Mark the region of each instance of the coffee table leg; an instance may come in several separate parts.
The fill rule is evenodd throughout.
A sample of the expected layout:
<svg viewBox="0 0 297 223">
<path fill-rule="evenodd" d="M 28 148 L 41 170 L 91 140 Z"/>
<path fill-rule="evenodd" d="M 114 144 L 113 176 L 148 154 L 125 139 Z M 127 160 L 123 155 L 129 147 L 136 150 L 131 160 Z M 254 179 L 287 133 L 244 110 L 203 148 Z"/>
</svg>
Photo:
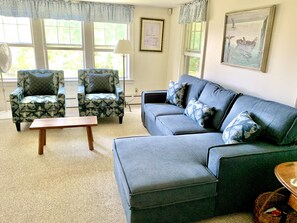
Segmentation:
<svg viewBox="0 0 297 223">
<path fill-rule="evenodd" d="M 43 154 L 43 149 L 46 142 L 46 130 L 44 129 L 40 129 L 39 132 L 39 141 L 38 154 L 41 155 Z"/>
<path fill-rule="evenodd" d="M 44 140 L 43 145 L 46 145 L 46 129 L 42 129 L 44 130 L 43 135 L 43 142 Z"/>
<path fill-rule="evenodd" d="M 289 198 L 288 204 L 296 211 L 297 211 L 297 197 L 295 196 L 293 195 L 295 194 L 291 194 Z"/>
<path fill-rule="evenodd" d="M 93 144 L 93 137 L 92 130 L 90 126 L 86 126 L 87 134 L 88 138 L 89 150 L 93 150 L 94 149 Z"/>
</svg>

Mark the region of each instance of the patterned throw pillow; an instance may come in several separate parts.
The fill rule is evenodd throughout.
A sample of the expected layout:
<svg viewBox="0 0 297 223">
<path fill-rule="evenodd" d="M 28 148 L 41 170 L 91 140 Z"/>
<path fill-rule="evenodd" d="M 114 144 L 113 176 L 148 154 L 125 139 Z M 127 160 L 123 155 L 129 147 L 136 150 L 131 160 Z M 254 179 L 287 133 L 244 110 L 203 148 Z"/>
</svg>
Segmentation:
<svg viewBox="0 0 297 223">
<path fill-rule="evenodd" d="M 29 87 L 27 91 L 27 95 L 53 95 L 55 94 L 54 87 L 54 82 L 53 77 L 54 79 L 54 74 L 52 73 L 34 73 L 36 74 L 29 73 L 28 77 Z"/>
<path fill-rule="evenodd" d="M 196 122 L 201 126 L 204 127 L 209 119 L 214 114 L 215 110 L 213 107 L 210 107 L 204 104 L 193 98 L 194 99 L 191 99 L 186 108 L 184 112 L 184 114 L 192 119 Z"/>
<path fill-rule="evenodd" d="M 230 122 L 223 132 L 222 138 L 226 144 L 230 144 L 242 142 L 251 141 L 255 140 L 259 135 L 261 131 L 261 126 L 257 124 L 257 123 L 253 121 L 250 115 L 247 111 L 243 111 L 245 112 L 242 112 L 235 118 Z"/>
<path fill-rule="evenodd" d="M 88 76 L 89 80 L 89 84 L 88 86 L 87 93 L 114 93 L 113 78 L 114 77 L 110 74 L 89 74 Z"/>
<path fill-rule="evenodd" d="M 181 83 L 183 84 L 177 83 L 173 82 L 175 81 L 170 81 L 168 90 L 167 91 L 166 102 L 172 104 L 176 105 L 179 107 L 183 108 L 183 100 L 185 92 L 186 87 L 186 83 Z"/>
</svg>

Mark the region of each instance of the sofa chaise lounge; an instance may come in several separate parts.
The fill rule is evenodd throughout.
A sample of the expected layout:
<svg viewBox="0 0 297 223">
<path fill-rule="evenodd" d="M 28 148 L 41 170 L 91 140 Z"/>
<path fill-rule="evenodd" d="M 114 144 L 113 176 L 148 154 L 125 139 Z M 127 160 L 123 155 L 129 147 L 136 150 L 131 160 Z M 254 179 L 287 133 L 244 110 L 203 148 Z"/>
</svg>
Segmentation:
<svg viewBox="0 0 297 223">
<path fill-rule="evenodd" d="M 240 94 L 222 87 L 214 83 L 187 75 L 181 75 L 179 83 L 187 83 L 183 106 L 179 107 L 169 103 L 165 103 L 167 91 L 142 92 L 142 122 L 152 136 L 118 138 L 113 141 L 114 171 L 126 217 L 128 222 L 189 222 L 224 214 L 242 211 L 251 211 L 254 201 L 259 194 L 265 191 L 273 190 L 280 186 L 274 174 L 274 167 L 281 162 L 297 160 L 297 109 L 276 102 L 268 101 L 248 95 Z M 226 128 L 244 111 L 248 111 L 252 116 L 254 122 L 262 128 L 256 139 L 235 143 L 226 143 L 223 136 Z M 215 109 L 213 116 L 209 119 L 207 127 L 202 127 L 190 117 L 184 114 L 188 104 L 193 98 Z"/>
</svg>

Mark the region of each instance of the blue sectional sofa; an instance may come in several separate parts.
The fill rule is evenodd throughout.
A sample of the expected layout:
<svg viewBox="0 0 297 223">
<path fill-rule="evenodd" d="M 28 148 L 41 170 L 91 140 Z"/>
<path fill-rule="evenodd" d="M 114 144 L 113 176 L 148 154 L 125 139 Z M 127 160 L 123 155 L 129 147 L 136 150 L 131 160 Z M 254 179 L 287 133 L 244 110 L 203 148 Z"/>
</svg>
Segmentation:
<svg viewBox="0 0 297 223">
<path fill-rule="evenodd" d="M 114 139 L 113 145 L 114 165 L 114 171 L 123 206 L 126 214 L 127 222 L 188 222 L 239 211 L 251 211 L 256 197 L 262 192 L 276 189 L 280 185 L 274 174 L 274 167 L 279 163 L 297 160 L 297 109 L 276 102 L 268 101 L 248 95 L 240 94 L 222 87 L 214 83 L 187 75 L 181 75 L 179 82 L 187 84 L 182 107 L 165 102 L 167 91 L 142 92 L 142 122 L 152 136 L 132 137 Z M 254 121 L 261 127 L 261 131 L 257 138 L 252 141 L 226 144 L 222 136 L 225 129 L 242 111 L 248 111 L 252 116 Z M 193 98 L 215 109 L 215 113 L 208 122 L 207 127 L 202 127 L 184 113 L 186 107 Z"/>
</svg>

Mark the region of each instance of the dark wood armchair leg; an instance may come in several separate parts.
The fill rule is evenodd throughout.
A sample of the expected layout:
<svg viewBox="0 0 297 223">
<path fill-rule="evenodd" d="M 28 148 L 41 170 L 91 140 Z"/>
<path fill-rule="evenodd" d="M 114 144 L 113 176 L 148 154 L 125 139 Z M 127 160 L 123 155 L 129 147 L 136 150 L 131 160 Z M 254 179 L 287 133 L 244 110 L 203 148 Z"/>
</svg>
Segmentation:
<svg viewBox="0 0 297 223">
<path fill-rule="evenodd" d="M 20 123 L 17 122 L 15 123 L 17 131 L 20 132 L 21 130 L 21 128 Z"/>
<path fill-rule="evenodd" d="M 119 117 L 119 124 L 122 124 L 123 118 L 123 116 Z"/>
</svg>

